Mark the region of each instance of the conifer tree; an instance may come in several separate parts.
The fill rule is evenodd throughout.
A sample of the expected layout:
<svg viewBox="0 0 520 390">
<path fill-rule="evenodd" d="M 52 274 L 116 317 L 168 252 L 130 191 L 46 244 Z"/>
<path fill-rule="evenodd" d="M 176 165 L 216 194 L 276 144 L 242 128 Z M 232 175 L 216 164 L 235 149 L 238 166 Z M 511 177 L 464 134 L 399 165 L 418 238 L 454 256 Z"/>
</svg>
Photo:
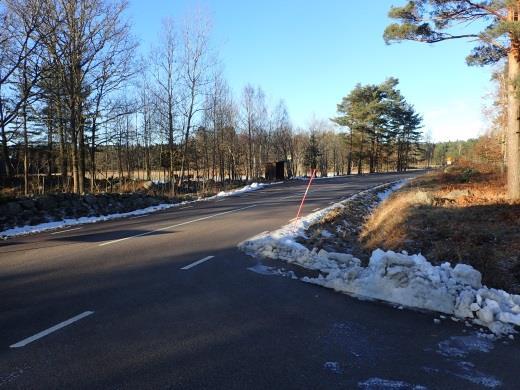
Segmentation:
<svg viewBox="0 0 520 390">
<path fill-rule="evenodd" d="M 520 24 L 519 20 L 520 0 L 410 0 L 404 6 L 391 8 L 388 16 L 399 21 L 389 25 L 384 32 L 384 38 L 387 43 L 409 40 L 428 43 L 433 43 L 456 39 L 468 39 L 478 42 L 466 59 L 468 65 L 488 65 L 507 58 L 509 83 L 508 99 L 507 154 L 508 176 L 508 192 L 511 199 L 520 199 L 520 81 Z M 460 33 L 462 24 L 469 31 Z"/>
</svg>

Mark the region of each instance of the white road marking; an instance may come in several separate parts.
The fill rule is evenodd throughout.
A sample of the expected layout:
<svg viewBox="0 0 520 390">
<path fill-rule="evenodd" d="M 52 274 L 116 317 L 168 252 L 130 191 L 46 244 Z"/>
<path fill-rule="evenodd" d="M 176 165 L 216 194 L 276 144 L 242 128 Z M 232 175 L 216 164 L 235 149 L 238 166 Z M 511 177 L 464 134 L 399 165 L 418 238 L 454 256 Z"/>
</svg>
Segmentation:
<svg viewBox="0 0 520 390">
<path fill-rule="evenodd" d="M 81 227 L 77 227 L 79 228 L 75 228 L 64 230 L 51 233 L 51 235 L 55 235 L 63 233 L 77 230 L 81 229 Z"/>
<path fill-rule="evenodd" d="M 129 218 L 131 219 L 136 219 L 144 217 L 150 215 L 148 214 L 142 214 L 144 215 L 140 215 Z"/>
<path fill-rule="evenodd" d="M 318 207 L 312 210 L 312 212 L 314 212 L 320 210 L 320 208 Z"/>
<path fill-rule="evenodd" d="M 181 268 L 179 269 L 183 270 L 187 270 L 192 268 L 213 258 L 215 257 L 213 256 L 208 256 L 204 258 L 194 262 L 188 265 Z"/>
<path fill-rule="evenodd" d="M 78 315 L 60 323 L 45 330 L 23 340 L 11 345 L 10 348 L 18 348 L 23 347 L 32 342 L 42 338 L 54 332 L 67 326 L 88 316 L 95 313 L 92 311 L 86 311 Z"/>
<path fill-rule="evenodd" d="M 181 207 L 180 210 L 191 208 L 195 207 L 192 205 L 190 206 Z"/>
<path fill-rule="evenodd" d="M 292 222 L 296 220 L 296 218 L 293 218 L 288 221 L 289 223 Z"/>
<path fill-rule="evenodd" d="M 217 200 L 216 203 L 225 201 L 227 199 L 219 199 L 221 200 Z"/>
<path fill-rule="evenodd" d="M 214 214 L 209 216 L 203 217 L 165 227 L 150 231 L 131 236 L 123 238 L 102 243 L 97 246 L 104 246 L 113 244 L 128 240 L 134 238 L 140 237 L 152 234 L 158 232 L 185 225 L 197 222 L 214 218 L 220 216 L 237 212 L 258 206 L 256 204 L 248 206 L 242 208 L 234 209 L 227 211 Z"/>
</svg>

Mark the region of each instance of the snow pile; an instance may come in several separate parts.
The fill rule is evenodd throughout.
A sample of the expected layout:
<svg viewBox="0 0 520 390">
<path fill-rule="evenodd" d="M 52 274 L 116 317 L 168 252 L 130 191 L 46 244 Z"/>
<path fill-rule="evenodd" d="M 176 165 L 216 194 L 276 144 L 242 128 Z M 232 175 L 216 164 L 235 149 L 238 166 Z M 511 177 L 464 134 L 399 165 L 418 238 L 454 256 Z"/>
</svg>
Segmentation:
<svg viewBox="0 0 520 390">
<path fill-rule="evenodd" d="M 190 202 L 181 202 L 183 203 L 171 204 L 162 204 L 132 211 L 124 213 L 117 213 L 101 216 L 97 216 L 74 218 L 67 218 L 57 221 L 43 223 L 35 225 L 28 225 L 13 228 L 0 232 L 0 238 L 7 238 L 22 235 L 37 233 L 49 230 L 54 230 L 60 228 L 77 225 L 94 223 L 134 216 L 138 216 L 180 206 Z"/>
<path fill-rule="evenodd" d="M 265 186 L 282 183 L 280 182 L 272 183 L 268 184 L 264 183 L 258 183 L 254 182 L 254 183 L 245 186 L 241 188 L 229 191 L 222 191 L 215 196 L 210 198 L 219 197 L 223 197 L 237 195 L 244 193 L 258 190 L 264 188 Z"/>
<path fill-rule="evenodd" d="M 314 250 L 310 250 L 295 241 L 297 237 L 305 237 L 305 229 L 315 223 L 333 209 L 344 206 L 346 202 L 356 198 L 359 194 L 341 203 L 312 214 L 295 224 L 286 226 L 276 231 L 259 235 L 239 244 L 240 249 L 252 255 L 275 260 L 281 260 L 299 265 L 308 269 L 320 271 L 320 276 L 316 278 L 304 277 L 303 281 L 313 283 L 355 296 L 377 299 L 408 307 L 436 311 L 462 318 L 470 319 L 474 323 L 487 327 L 496 334 L 512 333 L 514 325 L 520 326 L 520 295 L 513 295 L 501 290 L 491 289 L 482 285 L 480 272 L 468 265 L 458 264 L 453 267 L 448 262 L 436 267 L 421 255 L 411 255 L 390 251 L 374 250 L 367 266 L 363 266 L 360 260 L 349 254 Z M 397 183 L 391 188 L 396 188 L 402 183 Z"/>
<path fill-rule="evenodd" d="M 403 187 L 406 183 L 405 179 L 401 181 L 397 182 L 385 190 L 377 193 L 378 198 L 381 202 L 387 199 L 392 193 Z"/>
<path fill-rule="evenodd" d="M 193 201 L 186 201 L 178 203 L 167 203 L 123 213 L 117 213 L 106 215 L 75 218 L 67 218 L 57 221 L 47 222 L 35 225 L 26 225 L 5 230 L 0 232 L 0 239 L 4 239 L 12 237 L 42 232 L 77 225 L 88 224 L 148 214 L 197 202 L 206 201 L 222 197 L 230 196 L 258 190 L 270 185 L 279 184 L 283 182 L 277 182 L 273 183 L 252 183 L 241 188 L 225 192 L 223 191 L 213 196 L 205 198 L 201 198 Z"/>
</svg>

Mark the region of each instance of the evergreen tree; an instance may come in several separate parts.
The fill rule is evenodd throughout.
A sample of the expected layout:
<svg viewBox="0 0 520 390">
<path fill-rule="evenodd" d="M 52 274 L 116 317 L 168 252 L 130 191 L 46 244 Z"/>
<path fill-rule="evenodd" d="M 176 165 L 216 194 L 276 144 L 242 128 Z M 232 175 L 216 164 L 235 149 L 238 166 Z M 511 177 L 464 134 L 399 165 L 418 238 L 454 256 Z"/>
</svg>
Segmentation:
<svg viewBox="0 0 520 390">
<path fill-rule="evenodd" d="M 401 7 L 392 7 L 389 13 L 390 17 L 399 21 L 386 27 L 384 38 L 387 43 L 405 40 L 410 40 L 431 43 L 455 39 L 470 39 L 478 42 L 466 60 L 469 65 L 486 65 L 495 63 L 507 57 L 509 82 L 508 93 L 508 130 L 507 145 L 508 167 L 508 192 L 511 199 L 520 199 L 520 142 L 519 123 L 520 79 L 520 22 L 518 21 L 520 8 L 520 0 L 411 0 Z M 459 33 L 461 24 L 474 30 L 464 33 Z M 483 22 L 486 27 L 482 28 Z"/>
<path fill-rule="evenodd" d="M 374 172 L 382 170 L 385 161 L 388 169 L 390 160 L 395 154 L 396 159 L 395 168 L 400 171 L 407 169 L 409 157 L 418 144 L 421 134 L 420 130 L 422 119 L 411 105 L 407 103 L 397 88 L 398 80 L 394 78 L 390 78 L 378 85 L 363 85 L 359 84 L 347 95 L 337 107 L 340 116 L 333 120 L 340 125 L 348 127 L 347 143 L 349 148 L 348 173 L 352 162 L 353 156 L 357 158 L 358 174 L 363 172 L 364 160 L 368 158 L 369 171 Z"/>
</svg>

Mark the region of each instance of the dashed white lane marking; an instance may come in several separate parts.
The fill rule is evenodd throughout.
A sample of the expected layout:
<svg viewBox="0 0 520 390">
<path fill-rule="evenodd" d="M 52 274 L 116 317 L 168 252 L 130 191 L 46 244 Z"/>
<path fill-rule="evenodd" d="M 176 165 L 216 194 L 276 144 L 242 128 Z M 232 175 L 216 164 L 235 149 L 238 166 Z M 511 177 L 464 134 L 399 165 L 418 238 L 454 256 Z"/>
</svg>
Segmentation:
<svg viewBox="0 0 520 390">
<path fill-rule="evenodd" d="M 140 215 L 129 218 L 131 219 L 136 219 L 144 217 L 150 215 L 148 214 L 142 214 L 144 215 Z"/>
<path fill-rule="evenodd" d="M 32 342 L 42 338 L 50 334 L 71 324 L 93 314 L 93 311 L 86 311 L 78 315 L 60 323 L 45 330 L 23 340 L 11 345 L 10 348 L 18 348 L 23 347 Z"/>
<path fill-rule="evenodd" d="M 233 213 L 252 208 L 258 206 L 256 204 L 248 206 L 242 208 L 234 209 L 227 211 L 218 213 L 208 216 L 202 217 L 192 220 L 176 224 L 153 230 L 119 239 L 105 242 L 98 245 L 99 246 L 104 246 L 113 244 L 128 240 L 134 238 L 140 237 L 148 235 L 173 228 L 186 225 L 197 222 L 214 218 L 220 216 Z"/>
<path fill-rule="evenodd" d="M 77 227 L 79 228 L 75 228 L 64 230 L 59 231 L 51 233 L 51 235 L 55 235 L 63 233 L 77 230 L 82 229 L 81 227 Z"/>
<path fill-rule="evenodd" d="M 208 256 L 204 258 L 194 262 L 188 265 L 181 268 L 179 269 L 184 270 L 189 270 L 189 269 L 194 267 L 211 259 L 215 257 L 213 256 Z"/>
</svg>

